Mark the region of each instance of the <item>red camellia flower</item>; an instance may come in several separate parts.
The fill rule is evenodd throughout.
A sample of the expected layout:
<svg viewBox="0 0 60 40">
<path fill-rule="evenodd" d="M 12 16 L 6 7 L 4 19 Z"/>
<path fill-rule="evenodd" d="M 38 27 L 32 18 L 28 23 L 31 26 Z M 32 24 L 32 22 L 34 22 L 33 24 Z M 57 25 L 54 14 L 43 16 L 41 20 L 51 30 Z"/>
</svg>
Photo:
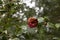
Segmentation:
<svg viewBox="0 0 60 40">
<path fill-rule="evenodd" d="M 37 26 L 38 22 L 38 20 L 36 18 L 32 17 L 31 16 L 28 20 L 28 26 L 31 28 L 33 28 Z"/>
</svg>

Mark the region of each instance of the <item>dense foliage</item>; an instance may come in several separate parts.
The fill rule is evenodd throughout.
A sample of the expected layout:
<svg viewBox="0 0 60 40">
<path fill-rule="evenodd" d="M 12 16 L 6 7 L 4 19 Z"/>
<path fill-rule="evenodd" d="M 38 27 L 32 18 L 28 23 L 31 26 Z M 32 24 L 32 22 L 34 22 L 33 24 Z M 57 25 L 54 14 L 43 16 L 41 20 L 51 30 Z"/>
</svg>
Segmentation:
<svg viewBox="0 0 60 40">
<path fill-rule="evenodd" d="M 35 6 L 31 5 L 30 6 L 24 2 L 22 1 L 24 0 L 0 0 L 0 40 L 60 40 L 60 0 L 31 0 L 30 3 L 31 4 L 33 4 L 34 2 Z M 30 21 L 28 25 L 28 19 L 31 17 L 35 17 L 33 18 L 32 22 L 33 22 L 33 24 L 32 23 L 30 24 L 31 20 Z M 33 25 L 34 24 L 37 26 L 35 28 L 35 26 L 32 28 L 28 27 L 29 24 L 30 26 Z M 35 20 L 39 21 L 38 22 L 38 23 L 34 21 L 33 20 Z M 29 3 L 28 0 L 27 1 L 27 3 Z M 34 19 L 35 18 L 37 19 Z"/>
</svg>

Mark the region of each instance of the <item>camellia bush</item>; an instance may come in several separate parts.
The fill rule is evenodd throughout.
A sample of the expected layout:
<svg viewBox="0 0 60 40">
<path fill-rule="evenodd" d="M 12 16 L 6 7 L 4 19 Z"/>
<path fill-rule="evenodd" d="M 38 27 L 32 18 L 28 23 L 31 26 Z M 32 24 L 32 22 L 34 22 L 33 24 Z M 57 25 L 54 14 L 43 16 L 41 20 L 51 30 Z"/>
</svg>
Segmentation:
<svg viewBox="0 0 60 40">
<path fill-rule="evenodd" d="M 60 40 L 60 0 L 0 0 L 0 40 Z"/>
</svg>

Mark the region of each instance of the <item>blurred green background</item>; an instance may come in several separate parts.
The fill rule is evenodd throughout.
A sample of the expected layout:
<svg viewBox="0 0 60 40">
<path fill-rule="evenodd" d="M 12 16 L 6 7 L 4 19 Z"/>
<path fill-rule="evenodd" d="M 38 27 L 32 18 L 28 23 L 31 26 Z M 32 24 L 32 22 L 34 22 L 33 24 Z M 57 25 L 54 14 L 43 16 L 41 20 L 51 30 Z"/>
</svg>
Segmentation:
<svg viewBox="0 0 60 40">
<path fill-rule="evenodd" d="M 60 40 L 60 0 L 0 0 L 0 40 Z M 29 28 L 27 23 L 27 19 L 30 17 L 36 17 L 38 21 L 38 26 L 35 28 Z M 46 21 L 47 25 L 44 24 Z"/>
</svg>

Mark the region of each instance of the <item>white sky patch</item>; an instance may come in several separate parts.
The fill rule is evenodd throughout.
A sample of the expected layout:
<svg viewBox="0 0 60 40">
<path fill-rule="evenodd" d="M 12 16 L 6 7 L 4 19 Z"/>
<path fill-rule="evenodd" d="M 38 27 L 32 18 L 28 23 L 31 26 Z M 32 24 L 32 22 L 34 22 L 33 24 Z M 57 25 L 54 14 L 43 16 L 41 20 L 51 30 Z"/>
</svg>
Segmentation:
<svg viewBox="0 0 60 40">
<path fill-rule="evenodd" d="M 4 0 L 0 0 L 2 1 Z"/>
<path fill-rule="evenodd" d="M 14 4 L 19 5 L 17 3 Z"/>
<path fill-rule="evenodd" d="M 31 0 L 23 0 L 23 3 L 27 3 L 31 2 Z"/>
<path fill-rule="evenodd" d="M 23 4 L 23 1 L 22 3 L 23 0 L 20 0 L 19 4 Z"/>
<path fill-rule="evenodd" d="M 35 14 L 38 15 L 40 13 L 38 12 Z"/>
<path fill-rule="evenodd" d="M 39 9 L 39 7 L 35 7 L 36 13 Z"/>
<path fill-rule="evenodd" d="M 19 16 L 20 14 L 20 19 L 24 18 L 23 17 L 24 13 L 20 13 Z"/>
<path fill-rule="evenodd" d="M 8 40 L 12 40 L 10 37 Z"/>
<path fill-rule="evenodd" d="M 31 0 L 23 0 L 23 3 L 26 3 L 26 6 L 29 6 L 30 8 L 35 7 L 35 2 L 31 2 Z"/>
<path fill-rule="evenodd" d="M 22 12 L 22 10 L 19 11 Z"/>
<path fill-rule="evenodd" d="M 1 18 L 5 17 L 6 14 L 3 14 L 1 17 L 3 17 Z"/>
<path fill-rule="evenodd" d="M 39 7 L 35 7 L 36 15 L 40 14 L 39 13 Z"/>
<path fill-rule="evenodd" d="M 3 31 L 3 32 L 7 34 L 7 30 Z"/>
<path fill-rule="evenodd" d="M 36 15 L 38 15 L 39 11 L 39 7 L 35 7 Z"/>
<path fill-rule="evenodd" d="M 41 10 L 40 8 L 39 12 L 43 12 L 43 9 L 45 8 L 41 7 Z"/>
<path fill-rule="evenodd" d="M 19 17 L 17 16 L 21 13 L 17 12 L 15 13 L 17 14 L 13 14 L 12 17 Z"/>
<path fill-rule="evenodd" d="M 11 17 L 18 17 L 17 14 L 15 14 Z"/>
<path fill-rule="evenodd" d="M 28 9 L 24 8 L 24 11 L 28 11 Z"/>
<path fill-rule="evenodd" d="M 27 21 L 27 17 L 24 15 L 23 21 Z"/>
<path fill-rule="evenodd" d="M 18 14 L 21 16 L 22 16 L 25 14 L 23 13 Z"/>
<path fill-rule="evenodd" d="M 30 6 L 30 8 L 35 7 L 35 2 L 32 2 Z"/>
<path fill-rule="evenodd" d="M 28 20 L 27 19 L 26 16 L 23 20 L 24 21 Z"/>
<path fill-rule="evenodd" d="M 5 5 L 6 4 L 3 4 L 3 8 Z"/>
<path fill-rule="evenodd" d="M 16 14 L 20 14 L 18 11 Z"/>
</svg>

